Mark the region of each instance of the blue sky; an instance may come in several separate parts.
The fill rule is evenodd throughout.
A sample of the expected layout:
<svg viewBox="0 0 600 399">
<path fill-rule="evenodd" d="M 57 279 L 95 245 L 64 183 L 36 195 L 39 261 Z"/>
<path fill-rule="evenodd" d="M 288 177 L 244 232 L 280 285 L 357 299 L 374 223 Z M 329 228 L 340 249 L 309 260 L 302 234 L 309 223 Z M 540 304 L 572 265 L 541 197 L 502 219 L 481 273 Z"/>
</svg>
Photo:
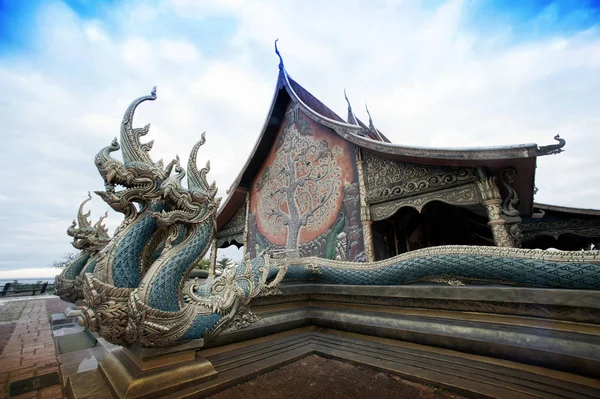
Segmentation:
<svg viewBox="0 0 600 399">
<path fill-rule="evenodd" d="M 598 105 L 600 98 L 600 7 L 594 1 L 391 1 L 318 1 L 174 0 L 164 1 L 0 0 L 0 118 L 3 122 L 0 167 L 4 183 L 0 188 L 0 278 L 50 276 L 55 271 L 45 267 L 72 249 L 66 230 L 88 190 L 102 189 L 102 182 L 93 164 L 93 155 L 118 134 L 121 116 L 130 101 L 158 85 L 159 100 L 140 107 L 135 124 L 153 123 L 148 137 L 155 140 L 153 158 L 172 159 L 177 153 L 184 159 L 201 132 L 207 131 L 207 145 L 200 156 L 211 160 L 210 178 L 216 180 L 222 197 L 236 176 L 261 130 L 273 94 L 278 64 L 272 45 L 277 37 L 290 74 L 340 115 L 345 115 L 344 87 L 363 120 L 363 104 L 367 102 L 377 125 L 395 143 L 436 147 L 500 145 L 524 143 L 552 144 L 556 132 L 567 139 L 567 153 L 538 159 L 536 202 L 598 209 L 600 171 L 597 150 L 600 143 Z M 89 205 L 95 219 L 108 209 L 98 197 Z M 107 224 L 114 230 L 121 217 L 111 212 Z M 240 252 L 225 252 L 239 258 Z"/>
</svg>

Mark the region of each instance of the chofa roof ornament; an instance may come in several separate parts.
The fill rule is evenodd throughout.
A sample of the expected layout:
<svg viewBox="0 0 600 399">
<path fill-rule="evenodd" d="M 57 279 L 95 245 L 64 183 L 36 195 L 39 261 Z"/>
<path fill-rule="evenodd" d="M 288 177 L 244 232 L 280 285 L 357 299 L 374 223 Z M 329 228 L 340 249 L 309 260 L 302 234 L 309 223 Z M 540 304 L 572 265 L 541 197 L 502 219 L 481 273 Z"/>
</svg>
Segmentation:
<svg viewBox="0 0 600 399">
<path fill-rule="evenodd" d="M 275 47 L 275 53 L 278 55 L 279 59 L 279 66 L 278 66 L 280 70 L 284 70 L 284 65 L 282 57 L 278 49 L 277 44 L 277 43 L 279 39 L 276 39 L 274 43 Z"/>
<path fill-rule="evenodd" d="M 347 122 L 354 125 L 359 125 L 356 118 L 354 114 L 349 100 L 347 96 L 346 90 L 344 87 L 344 96 L 348 106 L 348 111 Z"/>
<path fill-rule="evenodd" d="M 561 138 L 559 134 L 558 134 L 553 138 L 559 142 L 556 144 L 549 145 L 545 146 L 539 146 L 538 149 L 538 156 L 541 156 L 558 154 L 564 151 L 562 148 L 564 147 L 566 143 L 565 139 Z"/>
<path fill-rule="evenodd" d="M 369 118 L 369 125 L 367 131 L 364 133 L 368 134 L 369 132 L 373 132 L 377 138 L 381 141 L 385 141 L 381 136 L 381 135 L 377 128 L 375 128 L 367 103 L 365 103 L 365 108 Z"/>
</svg>

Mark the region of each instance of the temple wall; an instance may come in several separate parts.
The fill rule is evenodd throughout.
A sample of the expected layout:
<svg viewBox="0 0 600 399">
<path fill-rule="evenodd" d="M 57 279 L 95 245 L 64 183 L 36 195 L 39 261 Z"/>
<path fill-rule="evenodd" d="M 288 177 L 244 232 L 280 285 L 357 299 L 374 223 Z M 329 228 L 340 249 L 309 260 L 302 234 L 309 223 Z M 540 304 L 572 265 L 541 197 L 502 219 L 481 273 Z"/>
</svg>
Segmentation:
<svg viewBox="0 0 600 399">
<path fill-rule="evenodd" d="M 317 256 L 326 258 L 359 261 L 365 260 L 360 211 L 360 207 L 355 148 L 329 129 L 314 122 L 293 104 L 287 109 L 285 119 L 264 164 L 258 174 L 251 187 L 248 221 L 248 245 L 246 250 L 252 258 L 267 248 L 297 251 L 300 256 Z"/>
</svg>

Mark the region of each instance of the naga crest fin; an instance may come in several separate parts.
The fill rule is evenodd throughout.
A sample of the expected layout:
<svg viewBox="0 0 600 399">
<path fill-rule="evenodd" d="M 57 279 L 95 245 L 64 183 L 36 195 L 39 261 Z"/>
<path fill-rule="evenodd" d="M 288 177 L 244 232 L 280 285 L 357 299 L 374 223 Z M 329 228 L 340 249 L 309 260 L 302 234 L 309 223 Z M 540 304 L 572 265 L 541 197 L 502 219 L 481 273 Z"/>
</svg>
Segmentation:
<svg viewBox="0 0 600 399">
<path fill-rule="evenodd" d="M 148 153 L 152 147 L 153 142 L 144 143 L 140 143 L 140 137 L 146 135 L 150 128 L 150 123 L 141 128 L 133 128 L 132 125 L 134 113 L 138 105 L 145 101 L 153 101 L 157 98 L 156 91 L 156 87 L 154 87 L 149 95 L 138 98 L 131 103 L 127 109 L 123 118 L 121 128 L 121 135 L 122 153 L 125 163 L 132 162 L 139 162 L 154 165 Z"/>
<path fill-rule="evenodd" d="M 208 161 L 205 168 L 197 169 L 197 156 L 199 148 L 205 143 L 205 132 L 203 132 L 199 141 L 194 146 L 191 151 L 188 163 L 188 188 L 201 191 L 213 200 L 218 190 L 215 183 L 209 185 L 206 178 L 207 173 L 210 171 L 210 161 Z"/>
<path fill-rule="evenodd" d="M 104 224 L 101 223 L 106 219 L 108 215 L 108 211 L 106 211 L 104 215 L 101 216 L 94 226 L 94 228 L 97 232 L 99 236 L 107 238 L 111 238 L 110 237 L 108 233 L 108 230 Z"/>
<path fill-rule="evenodd" d="M 181 166 L 180 161 L 180 159 L 178 155 L 176 155 L 175 165 L 175 169 L 176 177 L 180 184 L 184 180 L 182 179 L 186 176 L 186 172 L 185 169 Z"/>
<path fill-rule="evenodd" d="M 77 220 L 79 225 L 79 229 L 87 228 L 91 228 L 92 226 L 90 221 L 89 220 L 90 214 L 91 216 L 91 210 L 84 214 L 83 209 L 86 203 L 88 202 L 92 199 L 91 194 L 92 193 L 88 192 L 88 198 L 83 201 L 80 206 L 78 212 L 77 216 Z"/>
</svg>

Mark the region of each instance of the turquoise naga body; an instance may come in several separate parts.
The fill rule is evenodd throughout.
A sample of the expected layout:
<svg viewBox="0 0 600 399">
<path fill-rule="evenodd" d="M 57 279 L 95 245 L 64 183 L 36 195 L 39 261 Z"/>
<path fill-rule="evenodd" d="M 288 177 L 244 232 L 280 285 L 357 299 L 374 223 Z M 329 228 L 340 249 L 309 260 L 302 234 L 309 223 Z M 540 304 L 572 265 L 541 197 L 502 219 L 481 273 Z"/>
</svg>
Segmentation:
<svg viewBox="0 0 600 399">
<path fill-rule="evenodd" d="M 576 252 L 566 252 L 564 256 L 559 252 L 511 249 L 507 250 L 495 247 L 481 247 L 445 246 L 416 251 L 378 262 L 364 263 L 345 262 L 318 258 L 303 258 L 294 260 L 276 261 L 271 260 L 267 266 L 263 257 L 258 257 L 236 266 L 234 282 L 248 300 L 257 294 L 264 266 L 269 268 L 267 282 L 275 277 L 284 263 L 287 268 L 284 281 L 293 282 L 350 285 L 401 285 L 431 281 L 437 278 L 457 280 L 464 283 L 479 282 L 545 288 L 600 290 L 600 251 Z M 221 315 L 217 313 L 198 315 L 186 333 L 178 341 L 201 338 L 220 320 Z M 211 285 L 218 283 L 218 278 L 200 286 L 196 293 L 200 297 L 207 297 L 211 295 Z M 251 268 L 251 278 L 247 272 L 248 264 Z"/>
<path fill-rule="evenodd" d="M 439 277 L 449 277 L 457 280 L 476 281 L 545 288 L 554 288 L 600 290 L 600 263 L 569 263 L 530 259 L 507 258 L 485 255 L 451 255 L 439 254 L 413 258 L 387 262 L 379 267 L 359 264 L 354 267 L 347 265 L 336 265 L 331 262 L 322 265 L 318 260 L 313 263 L 290 264 L 284 280 L 309 281 L 328 284 L 363 285 L 398 285 L 416 283 Z"/>
<path fill-rule="evenodd" d="M 166 208 L 163 202 L 155 202 L 149 204 L 148 209 L 142 212 L 131 225 L 126 228 L 121 235 L 113 239 L 113 245 L 117 247 L 114 253 L 114 262 L 112 268 L 113 283 L 115 287 L 136 288 L 141 281 L 142 277 L 140 270 L 140 260 L 145 247 L 158 226 L 155 218 L 151 216 L 149 212 L 159 212 Z"/>
<path fill-rule="evenodd" d="M 69 264 L 66 268 L 64 275 L 65 279 L 73 280 L 80 274 L 81 270 L 85 267 L 88 262 L 90 258 L 90 254 L 86 252 L 81 251 L 80 255 Z"/>
<path fill-rule="evenodd" d="M 147 274 L 150 286 L 149 305 L 154 308 L 163 311 L 175 311 L 179 310 L 179 290 L 183 283 L 185 278 L 198 259 L 203 256 L 207 249 L 212 238 L 213 227 L 212 223 L 204 223 L 200 225 L 191 227 L 191 230 L 186 238 L 178 244 L 174 245 L 164 257 L 157 260 L 158 264 L 151 267 L 158 269 L 155 275 L 150 272 Z"/>
</svg>

